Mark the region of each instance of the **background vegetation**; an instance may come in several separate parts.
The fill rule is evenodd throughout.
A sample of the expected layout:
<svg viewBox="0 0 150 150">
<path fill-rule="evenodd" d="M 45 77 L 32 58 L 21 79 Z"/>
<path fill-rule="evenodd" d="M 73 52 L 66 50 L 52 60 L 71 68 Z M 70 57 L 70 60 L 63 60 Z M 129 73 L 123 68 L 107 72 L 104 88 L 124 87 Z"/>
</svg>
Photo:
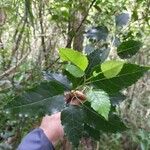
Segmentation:
<svg viewBox="0 0 150 150">
<path fill-rule="evenodd" d="M 18 116 L 13 117 L 6 111 L 4 111 L 4 106 L 11 101 L 14 95 L 22 92 L 26 89 L 31 88 L 41 80 L 43 80 L 43 71 L 61 71 L 62 65 L 58 55 L 58 49 L 62 47 L 72 48 L 79 51 L 90 52 L 92 48 L 101 48 L 106 45 L 106 47 L 111 49 L 108 58 L 112 60 L 119 59 L 115 50 L 124 40 L 135 40 L 143 42 L 139 52 L 130 59 L 126 59 L 126 61 L 146 66 L 150 65 L 150 53 L 149 49 L 150 45 L 150 35 L 149 37 L 150 29 L 150 0 L 75 0 L 8 0 L 1 0 L 0 3 L 0 117 L 0 149 L 15 149 L 23 136 L 32 129 L 38 126 L 41 118 L 37 116 L 30 118 L 26 115 L 19 114 Z M 114 134 L 101 134 L 99 142 L 97 142 L 90 140 L 83 141 L 81 145 L 80 144 L 81 149 L 114 150 L 148 150 L 150 146 L 150 84 L 149 73 L 148 73 L 134 85 L 123 91 L 128 98 L 118 106 L 118 113 L 130 129 L 126 132 Z M 102 33 L 93 36 L 92 41 L 89 41 L 87 37 L 92 36 L 90 31 L 91 27 L 99 29 L 95 27 L 100 27 Z M 109 34 L 109 40 L 96 45 L 94 41 L 105 37 L 106 30 L 102 27 L 107 27 Z M 120 14 L 127 14 L 117 19 Z M 62 146 L 61 144 L 57 146 L 59 150 Z M 119 27 L 115 28 L 117 23 Z"/>
</svg>

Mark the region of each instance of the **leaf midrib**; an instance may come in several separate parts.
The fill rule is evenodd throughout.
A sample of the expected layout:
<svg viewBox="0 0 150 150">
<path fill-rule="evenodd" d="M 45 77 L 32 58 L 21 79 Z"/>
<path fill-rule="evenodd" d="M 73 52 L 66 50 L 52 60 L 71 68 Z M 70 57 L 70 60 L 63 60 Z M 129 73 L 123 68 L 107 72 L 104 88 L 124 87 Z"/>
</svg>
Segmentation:
<svg viewBox="0 0 150 150">
<path fill-rule="evenodd" d="M 35 104 L 43 102 L 49 99 L 50 98 L 54 98 L 58 96 L 62 96 L 60 93 L 59 95 L 51 96 L 53 97 L 48 97 L 44 99 L 34 102 L 31 103 L 18 106 L 12 107 L 9 109 L 15 109 L 23 107 L 31 106 Z"/>
</svg>

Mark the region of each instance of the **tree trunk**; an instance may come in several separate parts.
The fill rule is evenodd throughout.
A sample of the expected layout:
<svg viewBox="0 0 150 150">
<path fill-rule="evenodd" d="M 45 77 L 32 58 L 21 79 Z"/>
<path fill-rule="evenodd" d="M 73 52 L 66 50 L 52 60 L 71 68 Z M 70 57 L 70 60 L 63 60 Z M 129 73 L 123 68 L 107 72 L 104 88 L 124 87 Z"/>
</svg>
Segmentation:
<svg viewBox="0 0 150 150">
<path fill-rule="evenodd" d="M 78 7 L 80 6 L 81 9 L 80 9 L 74 13 L 74 17 L 72 18 L 74 18 L 73 25 L 73 31 L 75 32 L 75 36 L 73 42 L 73 49 L 80 51 L 84 50 L 83 49 L 83 44 L 84 38 L 83 34 L 85 30 L 85 26 L 83 21 L 85 17 L 86 18 L 87 17 L 88 9 L 88 4 L 89 4 L 88 2 L 84 0 L 80 0 L 79 2 L 79 6 Z M 79 31 L 78 29 L 79 27 Z"/>
</svg>

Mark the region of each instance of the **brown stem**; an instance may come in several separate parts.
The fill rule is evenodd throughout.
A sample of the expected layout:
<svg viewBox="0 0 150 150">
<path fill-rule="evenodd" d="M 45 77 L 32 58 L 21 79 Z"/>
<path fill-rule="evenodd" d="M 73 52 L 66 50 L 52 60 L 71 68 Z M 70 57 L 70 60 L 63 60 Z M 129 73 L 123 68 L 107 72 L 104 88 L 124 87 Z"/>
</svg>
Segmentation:
<svg viewBox="0 0 150 150">
<path fill-rule="evenodd" d="M 39 15 L 40 23 L 41 35 L 42 35 L 46 34 L 44 33 L 43 20 L 43 8 L 44 6 L 42 1 L 41 0 L 39 7 Z M 45 40 L 45 36 L 41 36 L 41 45 L 43 50 L 45 62 L 45 68 L 47 68 L 48 64 L 48 59 L 46 49 Z"/>
<path fill-rule="evenodd" d="M 73 35 L 74 36 L 71 36 L 67 43 L 66 47 L 69 48 L 71 44 L 73 39 L 80 29 L 88 16 L 90 10 L 96 1 L 97 0 L 93 0 L 90 5 L 85 16 L 78 27 Z"/>
<path fill-rule="evenodd" d="M 19 32 L 18 36 L 17 35 L 18 31 L 18 29 L 16 29 L 16 31 L 13 37 L 14 39 L 15 38 L 15 43 L 14 44 L 13 46 L 11 55 L 10 60 L 8 63 L 7 69 L 8 68 L 10 68 L 13 58 L 14 57 L 16 53 L 19 48 L 23 35 L 24 31 L 27 21 L 28 14 L 27 11 L 26 4 L 25 6 L 25 10 L 24 17 L 21 19 L 19 24 L 18 25 L 19 27 L 22 22 L 23 19 L 23 23 L 20 33 Z M 18 37 L 16 38 L 15 37 Z"/>
</svg>

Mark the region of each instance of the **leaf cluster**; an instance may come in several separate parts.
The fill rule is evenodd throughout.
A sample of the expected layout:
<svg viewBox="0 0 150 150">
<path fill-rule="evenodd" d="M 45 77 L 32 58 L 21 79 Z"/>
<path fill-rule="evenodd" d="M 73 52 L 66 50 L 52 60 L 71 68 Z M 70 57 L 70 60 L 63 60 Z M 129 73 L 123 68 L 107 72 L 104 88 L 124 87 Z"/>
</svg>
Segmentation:
<svg viewBox="0 0 150 150">
<path fill-rule="evenodd" d="M 131 64 L 124 61 L 105 61 L 101 64 L 101 57 L 99 56 L 100 60 L 97 61 L 97 59 L 91 60 L 97 56 L 97 52 L 99 55 L 99 51 L 94 51 L 88 55 L 86 55 L 71 49 L 66 49 L 64 48 L 59 50 L 60 57 L 63 62 L 67 62 L 64 65 L 63 72 L 61 73 L 44 72 L 45 81 L 26 91 L 20 95 L 17 96 L 4 108 L 8 111 L 13 112 L 13 114 L 19 113 L 33 116 L 38 115 L 48 114 L 52 114 L 56 112 L 61 111 L 61 118 L 62 124 L 64 128 L 65 133 L 71 143 L 76 147 L 77 147 L 81 138 L 89 136 L 97 140 L 102 132 L 120 132 L 126 130 L 127 128 L 121 120 L 116 114 L 115 108 L 118 102 L 122 101 L 126 98 L 120 91 L 136 82 L 145 72 L 149 70 L 149 67 L 141 66 L 135 64 Z M 79 106 L 69 105 L 66 104 L 64 98 L 65 100 L 64 92 L 72 90 L 82 90 L 86 97 L 86 101 Z M 124 57 L 128 57 L 129 51 L 124 52 Z M 132 51 L 132 47 L 130 50 Z"/>
</svg>

